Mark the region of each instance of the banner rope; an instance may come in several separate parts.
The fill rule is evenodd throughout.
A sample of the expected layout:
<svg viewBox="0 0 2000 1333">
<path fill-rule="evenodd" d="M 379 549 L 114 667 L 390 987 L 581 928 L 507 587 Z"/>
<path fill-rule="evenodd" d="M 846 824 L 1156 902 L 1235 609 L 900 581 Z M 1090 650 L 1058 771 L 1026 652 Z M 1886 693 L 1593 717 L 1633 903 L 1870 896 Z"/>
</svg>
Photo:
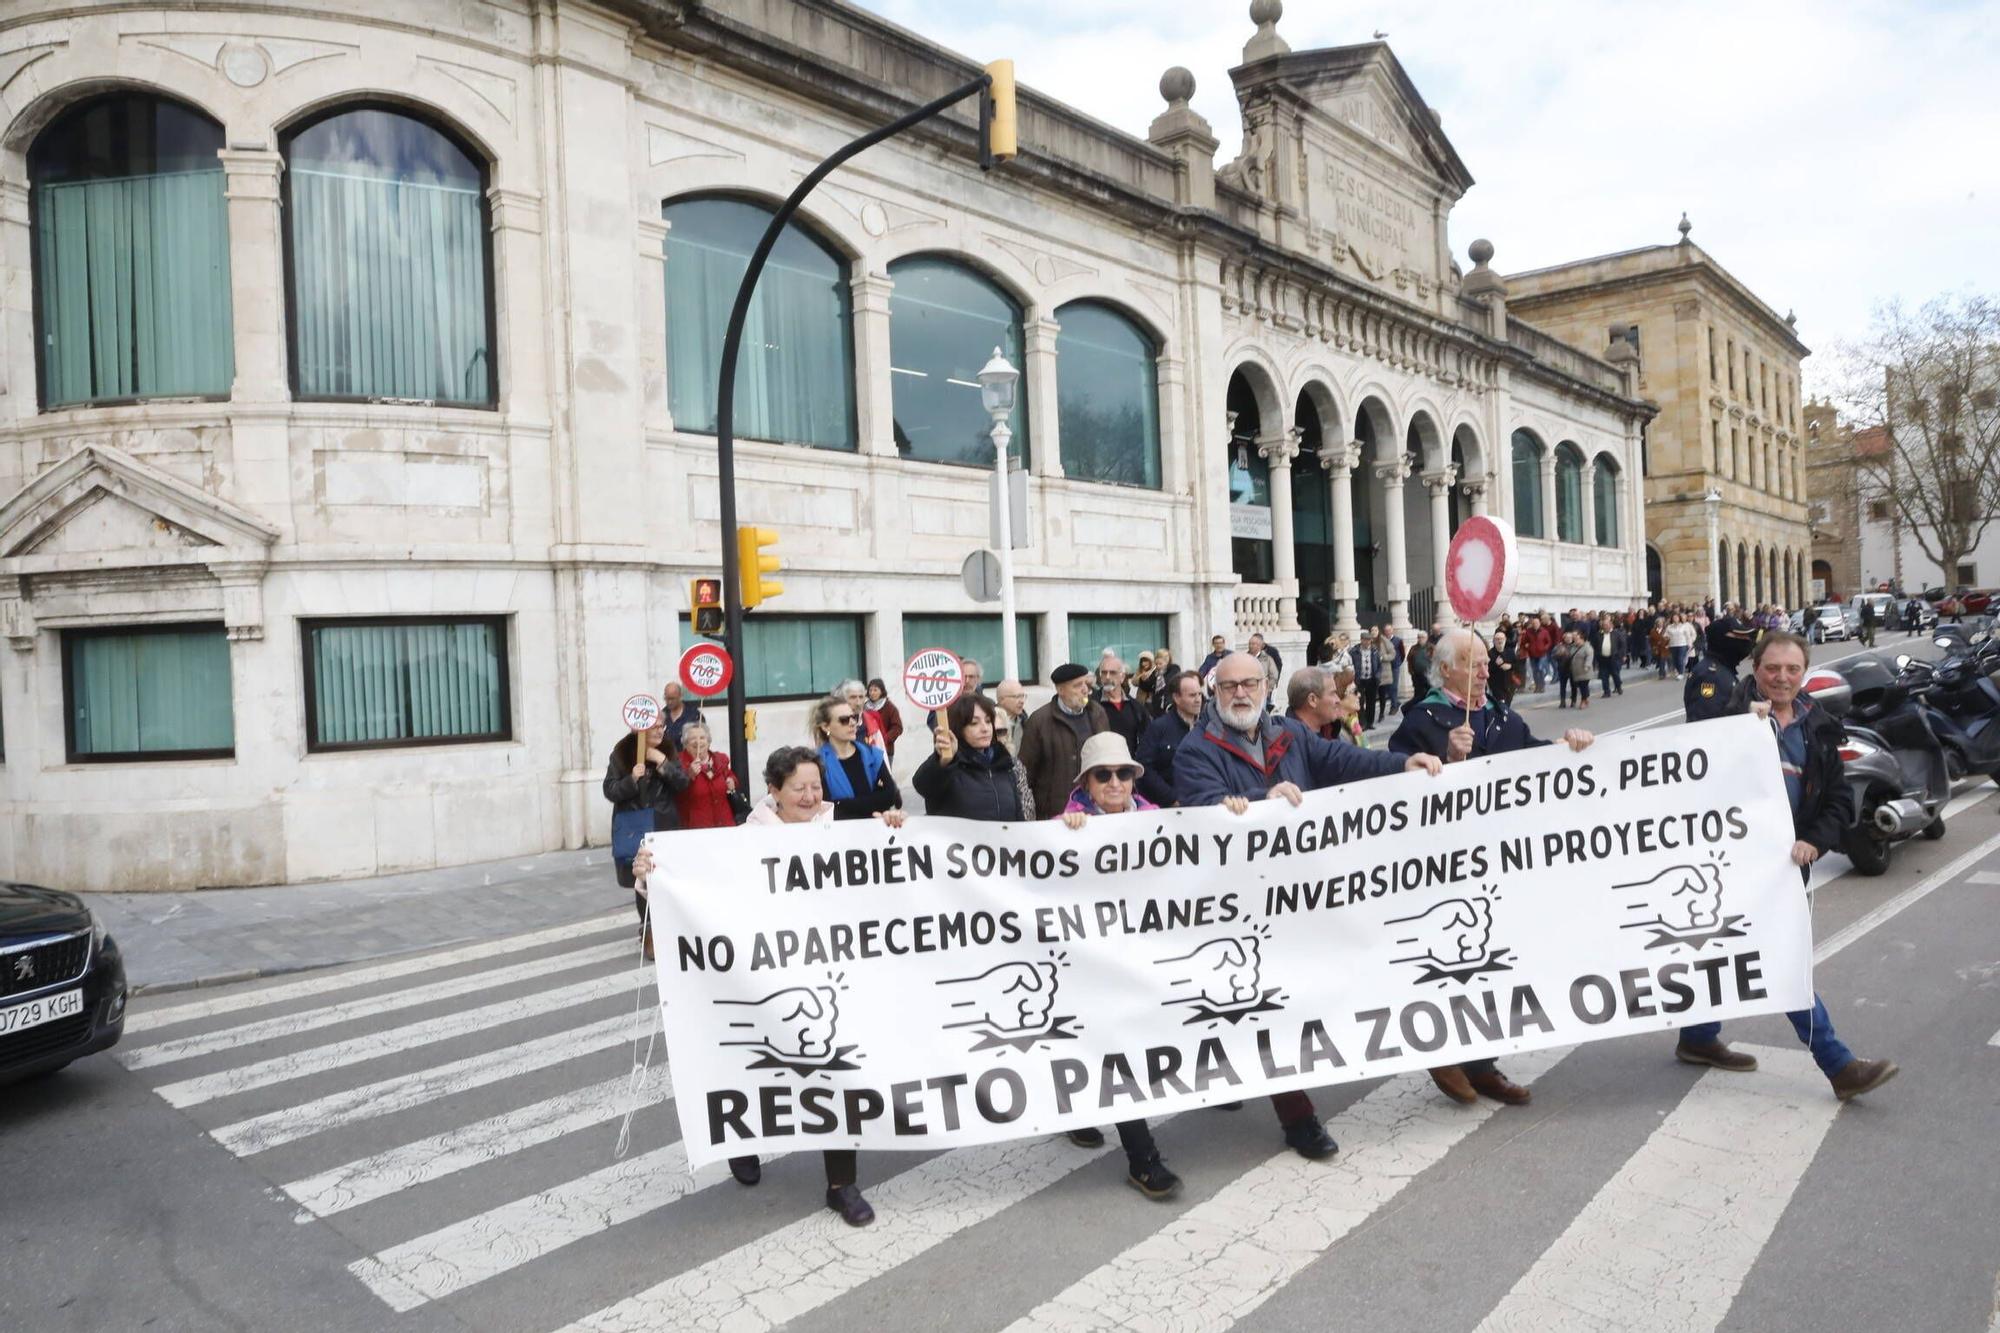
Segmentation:
<svg viewBox="0 0 2000 1333">
<path fill-rule="evenodd" d="M 641 1103 L 641 1097 L 649 1069 L 656 1037 L 661 1025 L 657 1013 L 645 1021 L 643 1031 L 635 1027 L 633 1039 L 633 1062 L 626 1091 L 627 1107 L 622 1117 L 614 1152 L 614 1160 L 624 1159 L 630 1148 L 631 1126 Z M 644 992 L 647 976 L 644 953 L 646 940 L 650 931 L 650 892 L 642 915 L 642 928 L 639 938 L 639 959 L 638 978 L 635 990 L 635 1018 L 644 1017 Z M 643 1054 L 640 1045 L 642 1036 L 644 1041 Z"/>
</svg>

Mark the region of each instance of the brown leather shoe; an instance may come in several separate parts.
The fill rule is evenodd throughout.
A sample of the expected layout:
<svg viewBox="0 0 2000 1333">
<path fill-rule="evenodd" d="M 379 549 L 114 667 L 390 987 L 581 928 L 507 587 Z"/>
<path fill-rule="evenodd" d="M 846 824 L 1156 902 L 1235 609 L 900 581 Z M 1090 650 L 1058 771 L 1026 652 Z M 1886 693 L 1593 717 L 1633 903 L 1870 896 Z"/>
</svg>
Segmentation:
<svg viewBox="0 0 2000 1333">
<path fill-rule="evenodd" d="M 1438 1088 L 1454 1101 L 1464 1104 L 1476 1103 L 1478 1095 L 1464 1071 L 1458 1066 L 1445 1066 L 1429 1070 L 1429 1074 Z"/>
<path fill-rule="evenodd" d="M 1756 1070 L 1758 1066 L 1756 1058 L 1748 1053 L 1732 1050 L 1726 1043 L 1719 1040 L 1698 1043 L 1681 1040 L 1675 1048 L 1675 1058 L 1683 1063 L 1712 1067 L 1733 1072 L 1748 1072 Z"/>
<path fill-rule="evenodd" d="M 1466 1074 L 1467 1083 L 1480 1094 L 1508 1105 L 1520 1105 L 1531 1101 L 1531 1092 L 1527 1087 L 1514 1083 L 1496 1069 Z"/>
<path fill-rule="evenodd" d="M 643 957 L 646 962 L 655 962 L 655 952 L 649 923 L 644 927 L 643 936 Z"/>
<path fill-rule="evenodd" d="M 1899 1073 L 1899 1067 L 1891 1061 L 1855 1059 L 1829 1079 L 1838 1100 L 1845 1101 L 1878 1088 Z"/>
</svg>

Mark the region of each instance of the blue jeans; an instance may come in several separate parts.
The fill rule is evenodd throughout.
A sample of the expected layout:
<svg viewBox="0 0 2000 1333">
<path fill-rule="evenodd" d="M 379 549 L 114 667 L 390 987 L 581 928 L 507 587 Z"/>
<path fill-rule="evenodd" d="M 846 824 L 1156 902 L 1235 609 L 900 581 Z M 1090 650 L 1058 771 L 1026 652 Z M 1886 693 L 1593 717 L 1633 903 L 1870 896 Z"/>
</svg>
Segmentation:
<svg viewBox="0 0 2000 1333">
<path fill-rule="evenodd" d="M 1855 1059 L 1854 1055 L 1837 1036 L 1823 1001 L 1815 994 L 1813 1007 L 1809 1010 L 1794 1011 L 1787 1014 L 1801 1043 L 1808 1045 L 1817 1066 L 1828 1078 L 1832 1078 Z M 1697 1045 L 1715 1041 L 1719 1036 L 1722 1026 L 1718 1021 L 1684 1027 L 1680 1034 L 1682 1042 Z"/>
</svg>

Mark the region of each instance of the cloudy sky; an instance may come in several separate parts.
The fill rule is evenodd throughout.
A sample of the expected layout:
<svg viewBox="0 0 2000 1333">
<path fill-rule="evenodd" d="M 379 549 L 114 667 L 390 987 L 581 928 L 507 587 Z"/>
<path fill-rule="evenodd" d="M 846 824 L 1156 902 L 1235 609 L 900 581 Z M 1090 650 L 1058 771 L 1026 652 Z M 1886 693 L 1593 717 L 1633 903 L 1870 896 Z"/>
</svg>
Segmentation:
<svg viewBox="0 0 2000 1333">
<path fill-rule="evenodd" d="M 1780 312 L 1796 309 L 1801 337 L 1818 350 L 1865 333 L 1875 303 L 1896 295 L 1912 302 L 1967 287 L 2000 293 L 2000 0 L 1660 0 L 1633 6 L 1595 0 L 1421 1 L 1289 0 L 1278 30 L 1296 51 L 1386 37 L 1478 182 L 1452 213 L 1451 244 L 1461 263 L 1472 238 L 1491 238 L 1502 273 L 1674 239 L 1683 209 L 1694 225 L 1693 239 Z M 1221 138 L 1218 166 L 1237 154 L 1241 126 L 1227 74 L 1253 30 L 1246 0 L 861 0 L 864 6 L 976 60 L 1012 55 L 1021 82 L 1138 136 L 1162 108 L 1157 79 L 1169 65 L 1186 65 L 1198 80 L 1194 104 Z"/>
</svg>

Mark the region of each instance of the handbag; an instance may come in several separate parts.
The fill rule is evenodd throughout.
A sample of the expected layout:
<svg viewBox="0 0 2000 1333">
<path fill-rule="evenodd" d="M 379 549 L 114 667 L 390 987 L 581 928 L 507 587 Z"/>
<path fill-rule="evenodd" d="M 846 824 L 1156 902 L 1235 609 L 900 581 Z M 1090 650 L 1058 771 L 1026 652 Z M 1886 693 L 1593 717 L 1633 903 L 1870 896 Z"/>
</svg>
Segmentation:
<svg viewBox="0 0 2000 1333">
<path fill-rule="evenodd" d="M 629 863 L 635 858 L 644 836 L 655 831 L 655 812 L 650 808 L 614 812 L 612 823 L 612 857 L 616 862 Z"/>
<path fill-rule="evenodd" d="M 748 794 L 739 787 L 727 793 L 729 804 L 736 824 L 741 825 L 750 813 L 751 805 Z"/>
</svg>

